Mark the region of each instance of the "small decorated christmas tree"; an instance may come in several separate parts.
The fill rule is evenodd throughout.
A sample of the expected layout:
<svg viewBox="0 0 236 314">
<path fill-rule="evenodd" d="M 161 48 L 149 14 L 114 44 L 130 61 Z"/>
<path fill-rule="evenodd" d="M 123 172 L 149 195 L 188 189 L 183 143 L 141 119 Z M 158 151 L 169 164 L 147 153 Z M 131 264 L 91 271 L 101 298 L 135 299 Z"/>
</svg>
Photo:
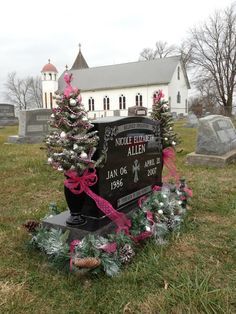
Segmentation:
<svg viewBox="0 0 236 314">
<path fill-rule="evenodd" d="M 53 109 L 50 122 L 50 126 L 59 130 L 51 133 L 46 139 L 46 143 L 48 150 L 48 163 L 52 165 L 56 169 L 62 172 L 70 170 L 75 171 L 78 175 L 82 175 L 85 169 L 91 168 L 95 168 L 95 162 L 92 158 L 96 150 L 99 139 L 96 131 L 91 131 L 93 124 L 88 120 L 86 111 L 82 103 L 82 98 L 78 89 L 71 86 L 72 74 L 66 73 L 64 79 L 66 83 L 66 87 L 63 94 L 55 96 L 58 107 Z"/>
<path fill-rule="evenodd" d="M 163 149 L 164 149 L 168 147 L 174 147 L 181 142 L 177 135 L 174 131 L 173 128 L 174 123 L 172 115 L 170 111 L 170 108 L 168 104 L 168 101 L 164 100 L 164 95 L 161 89 L 157 93 L 156 97 L 154 99 L 154 104 L 152 109 L 151 116 L 154 120 L 159 120 L 160 122 L 161 129 L 161 133 Z"/>
</svg>

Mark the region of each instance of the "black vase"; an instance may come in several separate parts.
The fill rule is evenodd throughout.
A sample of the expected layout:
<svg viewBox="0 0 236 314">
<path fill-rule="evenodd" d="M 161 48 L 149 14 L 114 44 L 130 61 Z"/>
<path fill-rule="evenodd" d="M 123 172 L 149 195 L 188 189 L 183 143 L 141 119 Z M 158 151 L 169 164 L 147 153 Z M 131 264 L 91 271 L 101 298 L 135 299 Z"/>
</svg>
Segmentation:
<svg viewBox="0 0 236 314">
<path fill-rule="evenodd" d="M 78 195 L 71 192 L 70 189 L 65 186 L 64 187 L 64 192 L 67 203 L 68 206 L 70 211 L 70 215 L 66 221 L 66 224 L 70 226 L 80 226 L 85 224 L 86 222 L 86 220 L 82 214 L 82 209 L 87 195 L 83 192 L 79 194 Z"/>
</svg>

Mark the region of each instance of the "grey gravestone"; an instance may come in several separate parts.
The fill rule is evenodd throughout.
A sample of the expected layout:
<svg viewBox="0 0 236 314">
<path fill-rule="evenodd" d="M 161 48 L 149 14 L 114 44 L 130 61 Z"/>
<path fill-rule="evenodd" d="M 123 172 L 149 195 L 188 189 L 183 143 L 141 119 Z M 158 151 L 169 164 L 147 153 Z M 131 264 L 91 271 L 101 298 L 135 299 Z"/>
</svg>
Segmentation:
<svg viewBox="0 0 236 314">
<path fill-rule="evenodd" d="M 178 118 L 177 112 L 171 112 L 172 116 L 174 120 L 177 120 Z"/>
<path fill-rule="evenodd" d="M 218 115 L 209 115 L 209 116 L 199 119 L 199 123 L 197 141 L 195 153 L 189 154 L 187 157 L 188 162 L 192 164 L 203 164 L 210 165 L 223 166 L 228 163 L 233 161 L 236 156 L 236 131 L 234 126 L 230 118 L 224 116 Z"/>
<path fill-rule="evenodd" d="M 194 128 L 198 127 L 199 123 L 199 121 L 197 117 L 194 113 L 192 113 L 188 115 L 187 118 L 187 122 L 185 126 L 185 127 Z"/>
<path fill-rule="evenodd" d="M 104 151 L 107 153 L 107 160 L 103 168 L 97 169 L 98 177 L 98 182 L 91 189 L 98 195 L 102 197 L 111 203 L 113 207 L 119 211 L 128 212 L 137 208 L 137 200 L 142 196 L 150 193 L 153 185 L 160 185 L 162 180 L 162 151 L 160 131 L 160 123 L 145 117 L 128 117 L 124 118 L 112 117 L 97 120 L 93 122 L 95 129 L 99 131 L 100 142 L 97 152 L 98 156 Z M 44 222 L 45 226 L 62 228 L 63 230 L 69 229 L 75 238 L 84 236 L 85 232 L 93 232 L 100 233 L 114 225 L 95 204 L 91 198 L 86 197 L 81 209 L 86 221 L 85 225 L 77 227 L 66 226 L 66 220 L 70 212 L 66 212 L 53 218 L 48 219 Z M 68 206 L 72 210 L 73 206 L 77 208 L 82 196 L 78 196 L 66 193 Z"/>
<path fill-rule="evenodd" d="M 15 116 L 14 105 L 8 104 L 0 104 L 0 126 L 5 126 L 16 125 L 18 124 L 18 120 Z"/>
<path fill-rule="evenodd" d="M 33 110 L 28 110 L 20 111 L 19 114 L 19 134 L 15 136 L 11 136 L 8 138 L 8 142 L 11 143 L 38 143 L 42 142 L 45 137 L 46 134 L 50 131 L 50 127 L 48 121 L 50 120 L 50 116 L 52 113 L 51 109 L 31 109 Z"/>
<path fill-rule="evenodd" d="M 128 116 L 146 116 L 147 114 L 147 109 L 146 107 L 136 106 L 131 106 L 133 107 L 129 107 L 128 110 Z"/>
<path fill-rule="evenodd" d="M 218 115 L 210 115 L 200 119 L 199 122 L 198 135 L 197 140 L 196 153 L 200 154 L 215 155 L 221 156 L 230 151 L 236 148 L 236 132 L 233 124 L 230 118 Z"/>
</svg>

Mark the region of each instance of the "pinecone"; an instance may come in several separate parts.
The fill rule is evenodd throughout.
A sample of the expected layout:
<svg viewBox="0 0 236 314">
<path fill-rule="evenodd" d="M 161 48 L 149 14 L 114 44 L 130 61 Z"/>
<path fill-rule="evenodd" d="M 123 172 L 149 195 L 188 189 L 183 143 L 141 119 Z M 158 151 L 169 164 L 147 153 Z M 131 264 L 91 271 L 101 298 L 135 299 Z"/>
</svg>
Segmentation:
<svg viewBox="0 0 236 314">
<path fill-rule="evenodd" d="M 27 222 L 23 224 L 23 227 L 30 233 L 31 233 L 35 232 L 37 227 L 39 227 L 40 223 L 38 221 L 32 220 L 31 220 L 27 221 Z"/>
<path fill-rule="evenodd" d="M 101 260 L 99 258 L 93 257 L 86 257 L 84 258 L 74 258 L 73 263 L 76 267 L 83 268 L 92 268 L 90 269 L 98 267 L 101 263 Z"/>
<path fill-rule="evenodd" d="M 174 221 L 174 220 L 170 218 L 166 221 L 166 225 L 169 231 L 173 231 L 175 222 Z"/>
<path fill-rule="evenodd" d="M 121 262 L 125 264 L 130 262 L 133 257 L 135 254 L 135 253 L 132 248 L 129 244 L 125 244 L 119 251 L 119 258 Z"/>
</svg>

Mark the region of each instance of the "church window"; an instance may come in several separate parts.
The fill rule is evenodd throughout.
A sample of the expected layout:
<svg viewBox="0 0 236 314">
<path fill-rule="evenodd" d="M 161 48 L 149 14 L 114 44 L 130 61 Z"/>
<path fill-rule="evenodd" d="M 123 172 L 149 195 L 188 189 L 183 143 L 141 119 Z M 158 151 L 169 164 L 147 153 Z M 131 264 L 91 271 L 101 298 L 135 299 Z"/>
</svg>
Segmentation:
<svg viewBox="0 0 236 314">
<path fill-rule="evenodd" d="M 57 75 L 55 73 L 54 75 L 54 79 L 56 80 L 57 79 Z"/>
<path fill-rule="evenodd" d="M 126 97 L 122 94 L 119 98 L 119 108 L 120 110 L 125 109 L 126 109 Z"/>
<path fill-rule="evenodd" d="M 53 106 L 53 96 L 51 91 L 50 93 L 50 106 L 51 110 Z"/>
<path fill-rule="evenodd" d="M 89 111 L 94 111 L 94 98 L 90 97 L 88 100 Z"/>
<path fill-rule="evenodd" d="M 52 80 L 52 75 L 53 74 L 49 73 L 49 79 Z"/>
<path fill-rule="evenodd" d="M 109 97 L 105 96 L 103 99 L 104 110 L 110 110 L 110 102 Z"/>
<path fill-rule="evenodd" d="M 180 80 L 180 67 L 178 65 L 177 72 L 177 79 Z"/>
<path fill-rule="evenodd" d="M 46 73 L 44 73 L 44 80 L 46 80 Z"/>
<path fill-rule="evenodd" d="M 177 103 L 179 103 L 180 105 L 181 101 L 181 96 L 179 91 L 178 90 L 177 99 Z"/>
<path fill-rule="evenodd" d="M 142 106 L 143 104 L 143 99 L 141 94 L 139 93 L 138 93 L 135 98 L 135 105 L 138 106 Z"/>
<path fill-rule="evenodd" d="M 45 103 L 45 108 L 47 108 L 47 95 L 46 91 L 44 95 Z"/>
</svg>

